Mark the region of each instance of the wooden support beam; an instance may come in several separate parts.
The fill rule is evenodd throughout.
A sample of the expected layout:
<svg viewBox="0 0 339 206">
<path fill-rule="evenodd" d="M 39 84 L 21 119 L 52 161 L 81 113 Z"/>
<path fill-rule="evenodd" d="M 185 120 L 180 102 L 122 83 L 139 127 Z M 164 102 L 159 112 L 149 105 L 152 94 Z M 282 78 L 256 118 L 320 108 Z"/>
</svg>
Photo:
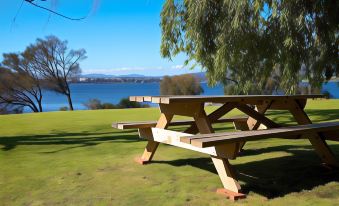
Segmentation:
<svg viewBox="0 0 339 206">
<path fill-rule="evenodd" d="M 145 149 L 143 154 L 140 159 L 137 159 L 137 162 L 143 164 L 149 163 L 152 159 L 158 147 L 159 144 L 160 143 L 152 140 L 148 140 L 148 142 Z M 162 113 L 160 117 L 156 126 L 158 128 L 167 128 L 167 127 L 172 119 L 173 117 L 173 115 L 166 114 Z"/>
<path fill-rule="evenodd" d="M 325 140 L 325 138 L 323 138 L 317 134 L 313 134 L 308 137 L 308 138 L 316 152 L 325 164 L 336 167 L 339 167 L 339 163 L 335 157 L 333 153 L 327 144 Z M 303 109 L 303 102 L 300 102 L 297 100 L 293 101 L 290 101 L 289 104 L 291 106 L 290 109 L 291 114 L 292 114 L 297 122 L 301 125 L 308 124 L 312 124 L 312 122 L 308 116 Z"/>
<path fill-rule="evenodd" d="M 275 128 L 280 127 L 280 125 L 267 118 L 267 117 L 262 114 L 261 114 L 253 109 L 247 105 L 246 104 L 242 104 L 238 103 L 236 107 L 238 109 L 244 113 L 255 119 L 265 125 L 266 127 L 271 128 Z"/>
<path fill-rule="evenodd" d="M 208 116 L 209 121 L 212 123 L 217 122 L 218 118 L 219 119 L 227 113 L 234 109 L 236 104 L 232 102 L 230 102 L 223 104 L 223 105 L 214 111 L 210 114 Z M 189 128 L 185 130 L 185 133 L 195 134 L 199 131 L 195 123 L 189 127 Z"/>
<path fill-rule="evenodd" d="M 239 183 L 237 182 L 236 178 L 235 173 L 231 165 L 227 159 L 214 156 L 211 156 L 211 158 L 219 176 L 224 188 L 237 194 L 240 193 L 241 187 Z"/>
</svg>

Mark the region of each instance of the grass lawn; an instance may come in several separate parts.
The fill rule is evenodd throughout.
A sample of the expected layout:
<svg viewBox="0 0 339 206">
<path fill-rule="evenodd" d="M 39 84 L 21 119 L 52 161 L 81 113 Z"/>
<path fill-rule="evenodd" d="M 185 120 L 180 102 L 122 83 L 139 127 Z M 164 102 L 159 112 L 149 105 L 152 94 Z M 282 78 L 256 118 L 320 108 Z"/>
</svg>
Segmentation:
<svg viewBox="0 0 339 206">
<path fill-rule="evenodd" d="M 155 155 L 153 164 L 142 166 L 134 163 L 133 158 L 142 154 L 146 142 L 139 139 L 135 130 L 118 131 L 109 127 L 113 121 L 153 120 L 157 119 L 159 112 L 157 108 L 139 109 L 62 112 L 53 112 L 37 114 L 6 115 L 0 116 L 0 205 L 192 205 L 331 205 L 339 205 L 339 174 L 337 170 L 330 171 L 320 166 L 320 161 L 307 140 L 292 140 L 273 139 L 246 143 L 244 155 L 231 162 L 239 172 L 239 179 L 243 188 L 248 195 L 247 199 L 233 203 L 221 196 L 215 194 L 215 190 L 222 186 L 210 159 L 207 155 L 162 144 Z M 339 100 L 315 100 L 308 102 L 306 111 L 314 122 L 339 120 Z M 271 111 L 270 116 L 278 122 L 292 122 L 293 118 L 289 114 L 279 111 Z M 329 142 L 331 148 L 339 159 L 339 142 Z M 218 130 L 231 129 L 232 124 L 216 125 Z M 239 114 L 236 110 L 230 115 Z"/>
</svg>

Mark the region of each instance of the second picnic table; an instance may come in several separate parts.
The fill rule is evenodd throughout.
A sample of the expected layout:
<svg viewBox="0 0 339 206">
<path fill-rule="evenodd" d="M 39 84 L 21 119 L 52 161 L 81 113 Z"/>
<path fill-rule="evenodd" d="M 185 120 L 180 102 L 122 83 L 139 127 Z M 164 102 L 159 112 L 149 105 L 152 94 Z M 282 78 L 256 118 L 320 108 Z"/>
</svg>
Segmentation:
<svg viewBox="0 0 339 206">
<path fill-rule="evenodd" d="M 190 138 L 182 139 L 182 133 L 166 130 L 166 133 L 160 129 L 165 129 L 170 125 L 174 115 L 192 117 L 193 119 L 189 128 L 185 130 L 185 133 L 192 134 L 207 134 L 214 133 L 212 123 L 218 122 L 218 120 L 235 108 L 248 115 L 248 118 L 240 124 L 235 124 L 236 129 L 247 130 L 256 130 L 263 127 L 270 128 L 277 128 L 282 126 L 270 119 L 266 115 L 266 110 L 286 110 L 291 113 L 299 125 L 313 124 L 304 110 L 307 100 L 317 98 L 324 98 L 324 95 L 227 95 L 225 96 L 131 96 L 129 101 L 159 103 L 161 114 L 154 128 L 161 130 L 151 130 L 150 127 L 139 128 L 140 136 L 147 138 L 148 142 L 144 152 L 138 162 L 143 164 L 151 161 L 160 142 L 205 153 L 210 154 L 217 171 L 223 184 L 225 190 L 220 191 L 232 196 L 234 198 L 243 196 L 240 192 L 240 186 L 236 180 L 233 169 L 228 160 L 236 157 L 246 141 L 229 144 L 220 151 L 216 148 L 198 148 L 186 143 L 191 143 L 195 141 L 202 147 L 204 142 L 198 142 L 199 138 Z M 316 133 L 307 137 L 315 150 L 325 164 L 339 166 L 336 160 L 324 139 L 319 137 Z M 213 103 L 220 106 L 210 114 L 206 113 L 205 108 L 206 103 Z"/>
</svg>

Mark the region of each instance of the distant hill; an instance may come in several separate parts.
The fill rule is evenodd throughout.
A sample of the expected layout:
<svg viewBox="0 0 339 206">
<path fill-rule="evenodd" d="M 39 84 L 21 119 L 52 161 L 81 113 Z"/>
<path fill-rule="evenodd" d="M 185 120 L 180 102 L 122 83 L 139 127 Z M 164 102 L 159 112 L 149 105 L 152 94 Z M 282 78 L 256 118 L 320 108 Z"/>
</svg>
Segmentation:
<svg viewBox="0 0 339 206">
<path fill-rule="evenodd" d="M 119 75 L 111 75 L 95 73 L 91 73 L 93 74 L 84 74 L 80 75 L 80 77 L 87 78 L 162 78 L 162 76 L 147 76 L 139 74 L 135 74 Z M 189 73 L 197 77 L 202 81 L 206 81 L 206 76 L 205 72 L 200 72 L 196 73 Z"/>
<path fill-rule="evenodd" d="M 92 74 L 86 74 L 80 75 L 80 77 L 89 78 L 107 78 L 122 77 L 138 77 L 138 78 L 142 77 L 146 77 L 146 76 L 138 74 L 134 74 L 120 75 L 110 75 L 104 74 L 94 73 Z"/>
<path fill-rule="evenodd" d="M 114 75 L 99 74 L 94 73 L 92 74 L 84 74 L 80 75 L 80 77 L 89 78 L 107 78 L 118 77 Z"/>
<path fill-rule="evenodd" d="M 138 74 L 129 74 L 125 75 L 120 75 L 117 77 L 146 77 L 146 76 Z"/>
</svg>

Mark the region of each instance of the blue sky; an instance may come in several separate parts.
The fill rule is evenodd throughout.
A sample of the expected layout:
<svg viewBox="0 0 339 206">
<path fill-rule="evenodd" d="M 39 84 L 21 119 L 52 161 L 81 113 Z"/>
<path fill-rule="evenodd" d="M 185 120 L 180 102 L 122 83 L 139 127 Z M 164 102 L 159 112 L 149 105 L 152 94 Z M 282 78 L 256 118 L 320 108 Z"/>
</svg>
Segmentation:
<svg viewBox="0 0 339 206">
<path fill-rule="evenodd" d="M 0 23 L 1 27 L 0 34 L 0 53 L 16 52 L 23 51 L 27 45 L 34 43 L 37 38 L 42 38 L 48 35 L 55 35 L 64 40 L 68 40 L 70 48 L 78 49 L 82 48 L 86 49 L 88 58 L 80 63 L 84 74 L 93 73 L 99 73 L 119 75 L 134 73 L 153 76 L 160 75 L 167 75 L 180 74 L 190 72 L 200 72 L 199 68 L 192 71 L 186 68 L 182 68 L 185 57 L 180 55 L 171 61 L 161 58 L 160 53 L 161 32 L 160 25 L 160 16 L 163 0 L 101 0 L 97 1 L 87 0 L 48 0 L 44 2 L 37 0 L 34 2 L 57 11 L 67 16 L 76 18 L 87 16 L 86 19 L 79 21 L 71 21 L 49 13 L 33 6 L 25 2 L 22 5 L 22 0 L 1 0 L 0 15 Z M 15 21 L 12 20 L 16 17 Z"/>
</svg>

